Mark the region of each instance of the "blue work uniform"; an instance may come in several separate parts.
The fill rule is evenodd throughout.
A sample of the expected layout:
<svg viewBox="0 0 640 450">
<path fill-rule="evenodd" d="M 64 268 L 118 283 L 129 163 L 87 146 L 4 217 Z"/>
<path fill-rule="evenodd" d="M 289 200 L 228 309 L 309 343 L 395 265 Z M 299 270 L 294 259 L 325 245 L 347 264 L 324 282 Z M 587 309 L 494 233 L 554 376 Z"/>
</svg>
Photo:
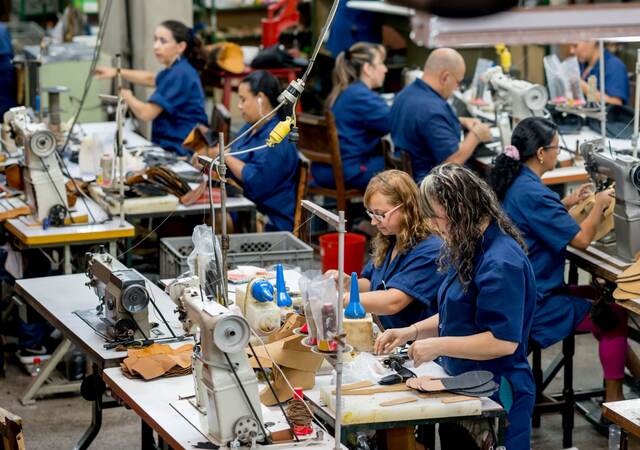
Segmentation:
<svg viewBox="0 0 640 450">
<path fill-rule="evenodd" d="M 528 166 L 522 165 L 521 171 L 507 191 L 502 205 L 506 213 L 522 233 L 528 248 L 528 255 L 534 269 L 538 293 L 538 303 L 530 338 L 543 348 L 547 347 L 567 337 L 584 318 L 590 309 L 590 303 L 584 299 L 565 294 L 564 274 L 566 247 L 581 229 L 569 214 L 558 195 L 542 183 L 541 179 Z"/>
<path fill-rule="evenodd" d="M 396 96 L 391 109 L 391 136 L 397 150 L 403 150 L 409 153 L 411 160 L 414 178 L 418 183 L 426 176 L 433 167 L 443 162 L 458 151 L 461 141 L 461 125 L 455 113 L 447 101 L 422 79 L 419 78 L 407 86 Z"/>
<path fill-rule="evenodd" d="M 191 151 L 182 147 L 182 143 L 191 131 L 198 123 L 207 125 L 208 121 L 204 108 L 205 98 L 198 73 L 184 57 L 180 57 L 169 67 L 156 74 L 156 89 L 149 99 L 149 103 L 155 103 L 164 110 L 152 121 L 152 142 L 167 150 L 173 151 L 182 156 L 190 155 Z"/>
<path fill-rule="evenodd" d="M 296 148 L 287 138 L 273 147 L 235 156 L 245 163 L 242 172 L 242 183 L 244 196 L 256 204 L 257 210 L 268 217 L 267 231 L 292 231 L 293 227 L 297 185 L 299 160 Z M 236 142 L 232 147 L 232 152 L 240 151 L 259 146 L 264 145 L 270 133 L 280 120 L 277 116 L 272 118 L 256 131 L 245 136 Z M 251 126 L 246 124 L 239 131 L 240 135 Z"/>
<path fill-rule="evenodd" d="M 361 277 L 370 280 L 370 291 L 386 290 L 392 288 L 400 290 L 414 299 L 409 305 L 396 314 L 378 317 L 385 329 L 406 327 L 434 315 L 438 312 L 437 299 L 438 290 L 444 278 L 444 273 L 438 272 L 438 266 L 437 262 L 443 242 L 437 237 L 432 235 L 426 238 L 410 249 L 398 255 L 391 261 L 392 246 L 388 249 L 385 259 L 380 267 L 375 267 L 371 261 L 367 264 L 362 273 Z"/>
<path fill-rule="evenodd" d="M 480 361 L 443 356 L 436 360 L 450 376 L 474 370 L 487 370 L 493 372 L 495 381 L 510 385 L 513 402 L 510 406 L 505 398 L 496 394 L 495 399 L 508 409 L 508 424 L 505 437 L 507 450 L 526 450 L 530 448 L 531 428 L 531 417 L 535 399 L 535 385 L 527 357 L 528 338 L 536 305 L 536 289 L 534 273 L 528 258 L 515 240 L 504 232 L 493 222 L 486 230 L 477 248 L 473 262 L 474 266 L 473 277 L 465 292 L 455 270 L 450 270 L 441 286 L 438 294 L 439 310 L 439 336 L 469 336 L 490 331 L 496 339 L 519 343 L 514 354 L 484 361 Z"/>
<path fill-rule="evenodd" d="M 15 70 L 12 61 L 14 55 L 13 52 L 10 32 L 5 25 L 0 24 L 0 86 L 3 86 L 0 90 L 0 122 L 2 122 L 4 113 L 16 105 L 15 76 Z"/>
<path fill-rule="evenodd" d="M 382 43 L 382 23 L 379 15 L 372 12 L 347 7 L 347 0 L 340 0 L 334 21 L 333 21 L 326 47 L 335 59 L 339 53 L 348 49 L 357 42 Z"/>
<path fill-rule="evenodd" d="M 609 51 L 604 49 L 605 73 L 605 92 L 607 96 L 620 98 L 625 105 L 628 102 L 630 93 L 629 81 L 627 68 L 623 62 Z M 600 91 L 600 57 L 594 66 L 583 78 L 586 81 L 591 75 L 595 75 L 597 80 L 597 87 Z M 584 74 L 586 63 L 581 63 L 580 68 L 581 74 Z"/>
<path fill-rule="evenodd" d="M 349 188 L 365 189 L 370 179 L 376 174 L 384 169 L 384 160 L 381 149 L 380 138 L 390 132 L 390 125 L 389 121 L 390 109 L 380 95 L 368 88 L 362 81 L 358 80 L 348 86 L 337 98 L 332 108 L 338 134 L 345 184 Z M 312 170 L 313 180 L 315 184 L 326 187 L 335 188 L 335 181 L 332 166 L 325 164 L 312 164 Z"/>
</svg>

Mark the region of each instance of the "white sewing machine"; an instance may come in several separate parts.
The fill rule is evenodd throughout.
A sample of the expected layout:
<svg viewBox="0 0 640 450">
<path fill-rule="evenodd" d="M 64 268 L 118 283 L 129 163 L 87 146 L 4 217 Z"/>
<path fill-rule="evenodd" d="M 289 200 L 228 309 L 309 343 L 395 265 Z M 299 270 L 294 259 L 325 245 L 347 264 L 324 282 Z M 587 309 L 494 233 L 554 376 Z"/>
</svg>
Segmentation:
<svg viewBox="0 0 640 450">
<path fill-rule="evenodd" d="M 57 143 L 55 134 L 46 128 L 45 123 L 37 121 L 31 110 L 24 107 L 17 107 L 9 110 L 3 115 L 2 138 L 5 149 L 11 154 L 16 154 L 23 151 L 25 162 L 23 174 L 28 203 L 35 208 L 37 221 L 41 221 L 49 216 L 52 208 L 57 206 L 66 212 L 68 207 L 64 178 L 56 154 Z"/>
<path fill-rule="evenodd" d="M 250 337 L 250 326 L 243 317 L 233 314 L 226 308 L 220 304 L 203 299 L 197 286 L 197 276 L 190 279 L 179 280 L 170 287 L 170 296 L 178 306 L 179 316 L 186 330 L 192 330 L 194 325 L 198 327 L 200 336 L 199 343 L 194 349 L 194 373 L 196 393 L 196 407 L 201 412 L 206 411 L 208 431 L 214 440 L 222 445 L 255 444 L 265 439 L 261 407 L 258 391 L 258 382 L 253 370 L 250 366 L 245 350 Z"/>
<path fill-rule="evenodd" d="M 496 105 L 500 105 L 505 109 L 509 111 L 514 121 L 514 124 L 528 117 L 544 117 L 546 114 L 545 109 L 548 99 L 548 95 L 545 87 L 522 80 L 514 79 L 504 74 L 501 67 L 495 66 L 484 73 L 481 78 L 486 82 L 491 85 L 495 92 L 495 101 Z"/>
</svg>

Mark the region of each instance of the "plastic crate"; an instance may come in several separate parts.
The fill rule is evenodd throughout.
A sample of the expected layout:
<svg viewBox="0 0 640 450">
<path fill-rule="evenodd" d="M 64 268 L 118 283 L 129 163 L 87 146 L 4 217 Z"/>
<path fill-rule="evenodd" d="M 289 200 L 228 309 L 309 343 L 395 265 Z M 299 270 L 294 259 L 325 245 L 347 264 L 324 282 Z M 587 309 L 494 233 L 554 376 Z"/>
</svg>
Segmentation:
<svg viewBox="0 0 640 450">
<path fill-rule="evenodd" d="M 263 233 L 231 234 L 229 240 L 228 267 L 233 268 L 239 265 L 252 265 L 262 267 L 267 267 L 279 263 L 299 267 L 303 270 L 311 269 L 313 262 L 313 249 L 289 232 L 267 232 Z M 160 279 L 173 278 L 189 270 L 187 258 L 193 249 L 192 236 L 166 238 L 160 239 Z"/>
</svg>

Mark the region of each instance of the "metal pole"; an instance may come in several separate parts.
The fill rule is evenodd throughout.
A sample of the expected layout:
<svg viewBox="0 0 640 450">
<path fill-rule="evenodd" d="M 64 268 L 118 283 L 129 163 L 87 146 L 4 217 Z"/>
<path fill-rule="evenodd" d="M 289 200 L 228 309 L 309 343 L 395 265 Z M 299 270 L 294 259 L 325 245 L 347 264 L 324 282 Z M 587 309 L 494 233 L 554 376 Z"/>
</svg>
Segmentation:
<svg viewBox="0 0 640 450">
<path fill-rule="evenodd" d="M 227 233 L 227 222 L 226 205 L 227 201 L 226 182 L 226 173 L 227 167 L 225 163 L 224 138 L 224 133 L 220 131 L 219 136 L 220 161 L 219 168 L 221 199 L 221 236 L 222 258 L 222 274 L 223 278 L 222 283 L 222 297 L 224 306 L 228 306 L 228 289 L 227 258 L 229 246 L 229 237 Z M 215 230 L 213 230 L 213 235 L 215 240 Z"/>
<path fill-rule="evenodd" d="M 125 180 L 123 146 L 123 121 L 124 123 L 123 99 L 121 93 L 122 86 L 121 65 L 121 54 L 116 54 L 116 75 L 118 98 L 116 114 L 116 120 L 117 132 L 116 136 L 117 144 L 117 152 L 119 179 L 119 209 L 120 227 L 125 227 L 124 206 L 124 186 Z"/>
<path fill-rule="evenodd" d="M 338 238 L 338 298 L 337 321 L 337 330 L 338 340 L 335 370 L 336 370 L 336 405 L 335 410 L 336 414 L 335 421 L 335 450 L 341 450 L 341 426 L 342 404 L 341 406 L 342 386 L 343 354 L 344 348 L 342 344 L 343 324 L 343 313 L 344 281 L 344 251 L 345 225 L 345 211 L 339 211 Z"/>
<path fill-rule="evenodd" d="M 634 127 L 632 139 L 633 157 L 637 159 L 638 150 L 638 146 L 640 123 L 639 116 L 640 118 L 640 82 L 639 84 L 640 76 L 640 49 L 638 49 L 637 53 L 635 69 L 635 75 L 636 85 L 635 94 L 634 117 Z"/>
<path fill-rule="evenodd" d="M 601 130 L 602 140 L 603 146 L 606 146 L 606 118 L 605 95 L 605 80 L 604 47 L 604 42 L 601 38 L 599 41 L 599 67 L 600 89 L 600 103 L 601 125 Z"/>
</svg>

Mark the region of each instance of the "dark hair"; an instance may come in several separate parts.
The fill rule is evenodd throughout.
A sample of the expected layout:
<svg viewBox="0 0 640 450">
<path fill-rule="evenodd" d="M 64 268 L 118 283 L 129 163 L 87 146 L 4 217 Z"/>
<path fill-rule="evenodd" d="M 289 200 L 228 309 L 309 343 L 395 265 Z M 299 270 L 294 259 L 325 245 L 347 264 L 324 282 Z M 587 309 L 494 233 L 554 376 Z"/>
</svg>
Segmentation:
<svg viewBox="0 0 640 450">
<path fill-rule="evenodd" d="M 519 159 L 512 158 L 503 153 L 498 156 L 495 161 L 494 167 L 489 175 L 488 180 L 490 185 L 494 190 L 500 200 L 504 199 L 507 191 L 519 173 L 523 163 L 536 156 L 538 149 L 550 145 L 557 132 L 557 126 L 549 120 L 537 117 L 531 117 L 523 120 L 517 125 L 512 134 L 511 140 L 511 144 L 516 148 L 519 155 Z"/>
<path fill-rule="evenodd" d="M 434 201 L 443 207 L 448 225 L 443 250 L 438 261 L 439 269 L 445 270 L 453 266 L 465 291 L 473 278 L 475 257 L 478 244 L 483 238 L 483 226 L 488 222 L 495 222 L 504 233 L 512 237 L 522 248 L 527 249 L 520 233 L 504 212 L 494 193 L 487 183 L 467 168 L 453 163 L 448 163 L 435 167 L 423 180 L 420 187 L 422 205 L 425 216 L 431 220 L 437 217 L 433 207 Z"/>
<path fill-rule="evenodd" d="M 194 33 L 193 29 L 188 27 L 184 23 L 174 20 L 166 20 L 159 25 L 168 29 L 172 34 L 177 43 L 186 42 L 186 47 L 183 55 L 193 67 L 199 70 L 203 70 L 206 64 L 206 56 L 204 52 L 202 42 Z"/>
<path fill-rule="evenodd" d="M 281 82 L 273 75 L 268 72 L 261 70 L 256 71 L 252 72 L 243 79 L 240 83 L 247 83 L 251 92 L 254 96 L 262 93 L 266 96 L 270 103 L 272 108 L 276 107 L 279 103 L 277 99 L 282 90 Z M 283 107 L 278 112 L 278 116 L 283 120 L 287 115 L 287 108 Z"/>
</svg>

